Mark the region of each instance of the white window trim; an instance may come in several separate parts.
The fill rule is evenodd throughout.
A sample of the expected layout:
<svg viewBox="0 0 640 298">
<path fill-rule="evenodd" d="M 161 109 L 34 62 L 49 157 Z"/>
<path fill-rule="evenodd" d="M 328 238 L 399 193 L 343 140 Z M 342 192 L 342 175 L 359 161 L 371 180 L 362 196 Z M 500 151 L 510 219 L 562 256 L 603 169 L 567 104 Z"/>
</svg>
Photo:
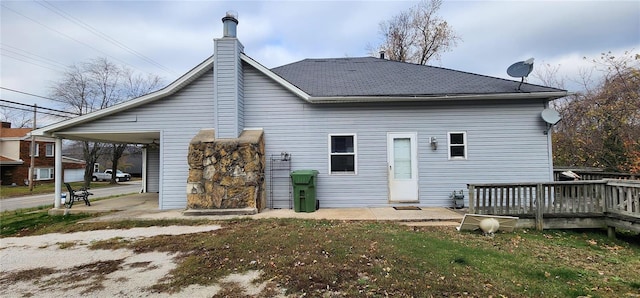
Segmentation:
<svg viewBox="0 0 640 298">
<path fill-rule="evenodd" d="M 468 150 L 467 133 L 464 131 L 453 131 L 447 133 L 447 149 L 448 159 L 451 160 L 467 160 L 468 158 Z M 464 157 L 452 157 L 451 154 L 451 146 L 460 146 L 460 144 L 451 144 L 451 135 L 453 134 L 462 134 L 463 136 L 464 153 Z"/>
<path fill-rule="evenodd" d="M 55 153 L 55 144 L 51 143 L 47 143 L 46 145 L 45 143 L 45 153 L 46 157 L 54 157 Z M 51 153 L 50 155 L 48 151 L 49 145 L 51 148 Z"/>
<path fill-rule="evenodd" d="M 358 151 L 357 138 L 357 134 L 353 133 L 336 133 L 328 135 L 328 145 L 327 143 L 328 151 L 328 171 L 327 171 L 329 175 L 342 176 L 354 176 L 358 174 Z M 333 173 L 331 170 L 331 155 L 354 155 L 354 172 L 337 172 Z M 352 136 L 354 143 L 354 153 L 332 153 L 332 146 L 331 139 L 335 136 Z"/>
<path fill-rule="evenodd" d="M 54 179 L 54 168 L 52 167 L 47 167 L 45 168 L 35 168 L 35 180 L 39 181 L 44 180 L 50 180 Z M 49 172 L 49 176 L 45 177 L 41 177 L 40 175 L 40 171 L 42 170 L 48 170 Z"/>
<path fill-rule="evenodd" d="M 39 143 L 35 143 L 35 149 L 34 147 L 35 152 L 35 155 L 33 155 L 34 151 L 30 151 L 32 150 L 31 144 L 29 144 L 29 157 L 33 156 L 32 155 L 35 157 L 39 157 Z"/>
</svg>

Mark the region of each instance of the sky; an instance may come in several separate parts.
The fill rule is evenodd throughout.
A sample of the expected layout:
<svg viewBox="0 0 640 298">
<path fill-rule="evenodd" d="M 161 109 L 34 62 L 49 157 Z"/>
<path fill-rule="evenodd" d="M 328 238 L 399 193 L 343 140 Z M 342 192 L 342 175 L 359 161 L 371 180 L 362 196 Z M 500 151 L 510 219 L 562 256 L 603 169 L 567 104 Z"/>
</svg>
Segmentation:
<svg viewBox="0 0 640 298">
<path fill-rule="evenodd" d="M 51 95 L 51 86 L 60 80 L 66 67 L 101 57 L 126 66 L 138 72 L 160 75 L 167 85 L 213 54 L 213 39 L 222 36 L 222 19 L 227 11 L 235 11 L 238 16 L 237 34 L 248 55 L 270 69 L 307 58 L 333 58 L 370 56 L 368 48 L 380 44 L 379 23 L 415 5 L 416 1 L 121 1 L 9 1 L 1 0 L 0 6 L 0 99 L 52 108 L 62 108 L 58 102 L 23 94 L 27 93 L 47 97 Z M 596 58 L 604 51 L 619 55 L 626 51 L 640 53 L 640 1 L 445 1 L 438 13 L 462 39 L 457 46 L 430 65 L 497 77 L 518 80 L 507 76 L 506 69 L 515 62 L 535 57 L 534 72 L 544 64 L 559 66 L 559 75 L 578 79 L 580 71 L 591 66 L 583 57 Z M 566 88 L 570 91 L 579 91 L 579 85 L 568 81 Z M 537 83 L 531 76 L 528 82 Z"/>
</svg>

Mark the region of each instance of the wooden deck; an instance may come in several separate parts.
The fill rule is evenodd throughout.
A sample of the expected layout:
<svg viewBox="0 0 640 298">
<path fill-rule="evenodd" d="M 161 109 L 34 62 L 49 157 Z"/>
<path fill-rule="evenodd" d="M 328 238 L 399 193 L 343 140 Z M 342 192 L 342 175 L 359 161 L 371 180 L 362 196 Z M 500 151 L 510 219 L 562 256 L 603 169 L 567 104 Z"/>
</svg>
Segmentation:
<svg viewBox="0 0 640 298">
<path fill-rule="evenodd" d="M 607 227 L 614 233 L 615 227 L 640 232 L 640 180 L 623 180 L 605 179 L 603 180 L 536 183 L 500 184 L 468 184 L 470 213 L 477 214 L 507 215 L 520 217 L 518 227 L 534 227 L 539 230 L 546 229 L 596 228 Z"/>
</svg>

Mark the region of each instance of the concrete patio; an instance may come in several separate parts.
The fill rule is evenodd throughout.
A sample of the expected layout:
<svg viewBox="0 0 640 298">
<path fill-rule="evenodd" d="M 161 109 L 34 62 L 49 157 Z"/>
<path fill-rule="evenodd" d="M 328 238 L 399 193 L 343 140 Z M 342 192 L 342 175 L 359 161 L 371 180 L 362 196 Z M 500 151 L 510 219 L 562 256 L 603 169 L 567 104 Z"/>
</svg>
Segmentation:
<svg viewBox="0 0 640 298">
<path fill-rule="evenodd" d="M 463 217 L 464 209 L 456 210 L 440 207 L 422 207 L 418 210 L 397 210 L 392 207 L 335 208 L 323 208 L 311 213 L 295 212 L 291 209 L 266 209 L 259 213 L 251 215 L 215 215 L 189 216 L 184 214 L 185 209 L 163 210 L 158 210 L 158 195 L 153 193 L 145 193 L 126 196 L 116 198 L 91 201 L 91 206 L 87 206 L 80 202 L 75 203 L 71 209 L 50 209 L 49 214 L 105 213 L 106 215 L 91 219 L 88 221 L 147 220 L 172 219 L 198 219 L 225 220 L 237 218 L 252 218 L 256 219 L 275 218 L 323 219 L 332 220 L 358 220 L 381 221 L 394 221 L 415 226 L 458 226 Z"/>
</svg>

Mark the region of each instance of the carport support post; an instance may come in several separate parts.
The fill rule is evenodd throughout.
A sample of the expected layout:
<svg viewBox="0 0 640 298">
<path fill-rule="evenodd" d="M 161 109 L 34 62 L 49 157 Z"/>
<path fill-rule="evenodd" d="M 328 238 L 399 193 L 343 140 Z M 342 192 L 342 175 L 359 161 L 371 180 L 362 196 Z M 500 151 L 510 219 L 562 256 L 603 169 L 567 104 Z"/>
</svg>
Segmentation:
<svg viewBox="0 0 640 298">
<path fill-rule="evenodd" d="M 58 210 L 61 206 L 61 195 L 63 179 L 62 158 L 62 138 L 55 138 L 54 153 L 55 164 L 54 169 L 54 187 L 55 191 L 54 198 L 54 207 Z"/>
<path fill-rule="evenodd" d="M 142 147 L 142 182 L 141 193 L 146 193 L 147 177 L 147 161 L 148 155 L 147 151 L 148 145 L 146 145 Z"/>
</svg>

